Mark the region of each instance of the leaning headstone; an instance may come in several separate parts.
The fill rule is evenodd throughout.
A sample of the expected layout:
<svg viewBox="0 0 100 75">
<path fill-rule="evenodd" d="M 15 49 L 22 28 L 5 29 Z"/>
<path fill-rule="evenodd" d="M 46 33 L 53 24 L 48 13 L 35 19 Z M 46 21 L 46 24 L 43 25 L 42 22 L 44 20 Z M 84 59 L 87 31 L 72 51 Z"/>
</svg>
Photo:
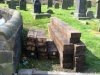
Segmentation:
<svg viewBox="0 0 100 75">
<path fill-rule="evenodd" d="M 52 7 L 53 1 L 54 0 L 48 0 L 48 7 Z"/>
<path fill-rule="evenodd" d="M 91 1 L 89 1 L 91 0 L 87 1 L 87 7 L 90 8 L 91 8 Z"/>
<path fill-rule="evenodd" d="M 33 0 L 34 2 L 34 13 L 41 13 L 41 5 L 40 0 Z"/>
<path fill-rule="evenodd" d="M 20 0 L 20 10 L 26 10 L 26 0 Z"/>
<path fill-rule="evenodd" d="M 96 18 L 100 19 L 100 0 L 98 0 L 96 4 Z"/>
<path fill-rule="evenodd" d="M 87 9 L 86 4 L 86 0 L 76 0 L 76 12 L 74 14 L 75 17 L 79 19 L 83 19 L 84 18 L 85 20 L 86 16 L 86 13 Z"/>
<path fill-rule="evenodd" d="M 68 9 L 69 3 L 69 1 L 67 0 L 63 0 L 62 3 L 62 9 Z"/>
<path fill-rule="evenodd" d="M 54 8 L 59 9 L 59 3 L 55 3 Z"/>
</svg>

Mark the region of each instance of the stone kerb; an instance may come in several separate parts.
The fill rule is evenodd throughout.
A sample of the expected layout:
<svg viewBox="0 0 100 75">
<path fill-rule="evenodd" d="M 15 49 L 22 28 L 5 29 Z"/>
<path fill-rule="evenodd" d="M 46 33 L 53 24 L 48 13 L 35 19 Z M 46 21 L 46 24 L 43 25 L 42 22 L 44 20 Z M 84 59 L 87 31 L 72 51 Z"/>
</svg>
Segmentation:
<svg viewBox="0 0 100 75">
<path fill-rule="evenodd" d="M 0 14 L 6 19 L 6 23 L 0 26 L 0 75 L 2 74 L 7 75 L 11 75 L 16 71 L 16 67 L 17 67 L 19 62 L 18 60 L 20 59 L 21 49 L 21 43 L 22 35 L 23 25 L 22 18 L 21 14 L 17 11 L 12 9 L 8 9 L 3 7 L 0 7 Z"/>
</svg>

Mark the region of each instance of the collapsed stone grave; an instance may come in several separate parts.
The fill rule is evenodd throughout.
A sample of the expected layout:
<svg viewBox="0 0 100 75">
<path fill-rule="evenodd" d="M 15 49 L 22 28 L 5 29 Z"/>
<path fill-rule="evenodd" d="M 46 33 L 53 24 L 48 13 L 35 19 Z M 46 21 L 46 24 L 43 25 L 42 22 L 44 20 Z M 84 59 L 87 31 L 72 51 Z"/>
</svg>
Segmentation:
<svg viewBox="0 0 100 75">
<path fill-rule="evenodd" d="M 5 75 L 11 75 L 15 72 L 16 72 L 17 67 L 19 63 L 21 51 L 21 46 L 22 42 L 21 44 L 22 37 L 23 27 L 22 18 L 21 14 L 17 11 L 12 9 L 1 7 L 0 8 L 0 12 L 2 16 L 6 21 L 6 23 L 4 23 L 4 24 L 0 26 L 0 75 L 4 74 Z"/>
</svg>

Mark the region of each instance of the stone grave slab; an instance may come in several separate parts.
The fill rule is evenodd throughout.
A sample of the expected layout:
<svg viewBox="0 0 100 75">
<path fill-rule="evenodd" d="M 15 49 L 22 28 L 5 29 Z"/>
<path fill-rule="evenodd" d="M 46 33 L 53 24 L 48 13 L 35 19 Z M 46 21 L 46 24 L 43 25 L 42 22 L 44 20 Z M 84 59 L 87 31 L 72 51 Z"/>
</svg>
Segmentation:
<svg viewBox="0 0 100 75">
<path fill-rule="evenodd" d="M 51 16 L 51 14 L 49 13 L 33 13 L 33 18 L 35 19 L 46 18 L 50 18 Z"/>
</svg>

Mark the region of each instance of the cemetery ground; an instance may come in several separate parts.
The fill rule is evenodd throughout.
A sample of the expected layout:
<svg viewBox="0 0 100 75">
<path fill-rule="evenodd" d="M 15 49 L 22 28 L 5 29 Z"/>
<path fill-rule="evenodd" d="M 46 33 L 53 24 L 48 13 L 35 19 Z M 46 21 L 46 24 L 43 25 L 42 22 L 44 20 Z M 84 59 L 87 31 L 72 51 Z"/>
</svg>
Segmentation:
<svg viewBox="0 0 100 75">
<path fill-rule="evenodd" d="M 100 32 L 98 32 L 98 23 L 99 25 L 98 19 L 91 19 L 83 20 L 89 23 L 85 24 L 78 20 L 73 16 L 72 12 L 75 12 L 75 7 L 72 7 L 67 10 L 62 10 L 61 8 L 57 9 L 53 8 L 48 8 L 52 10 L 53 10 L 54 14 L 51 15 L 54 16 L 55 16 L 61 19 L 73 27 L 78 30 L 82 33 L 81 39 L 85 44 L 87 48 L 86 49 L 86 68 L 85 72 L 88 73 L 86 72 L 95 73 L 100 73 L 100 50 L 99 52 L 100 48 Z M 17 9 L 17 10 L 21 12 L 23 19 L 24 35 L 23 35 L 24 37 L 23 42 L 24 40 L 23 53 L 24 53 L 26 45 L 26 39 L 27 33 L 30 28 L 38 29 L 42 29 L 46 31 L 47 37 L 49 40 L 50 38 L 48 32 L 48 28 L 47 23 L 51 22 L 50 21 L 50 18 L 48 18 L 38 19 L 34 20 L 32 14 L 33 9 L 32 4 L 27 4 L 27 11 L 19 10 L 18 6 Z M 27 66 L 23 66 L 21 63 L 18 68 L 18 69 L 25 68 L 31 68 L 40 70 L 53 71 L 65 71 L 69 72 L 70 70 L 65 69 L 61 69 L 59 63 L 58 64 L 59 60 L 57 59 L 50 59 L 52 60 L 46 59 L 44 60 L 40 59 L 42 60 L 29 59 L 29 64 Z M 47 10 L 47 5 L 42 5 L 42 12 L 46 12 L 48 9 Z M 95 7 L 91 7 L 93 8 L 89 8 L 88 10 L 92 10 L 94 13 L 94 15 L 96 10 Z M 8 6 L 4 4 L 0 4 L 2 6 L 6 6 L 6 7 Z"/>
</svg>

